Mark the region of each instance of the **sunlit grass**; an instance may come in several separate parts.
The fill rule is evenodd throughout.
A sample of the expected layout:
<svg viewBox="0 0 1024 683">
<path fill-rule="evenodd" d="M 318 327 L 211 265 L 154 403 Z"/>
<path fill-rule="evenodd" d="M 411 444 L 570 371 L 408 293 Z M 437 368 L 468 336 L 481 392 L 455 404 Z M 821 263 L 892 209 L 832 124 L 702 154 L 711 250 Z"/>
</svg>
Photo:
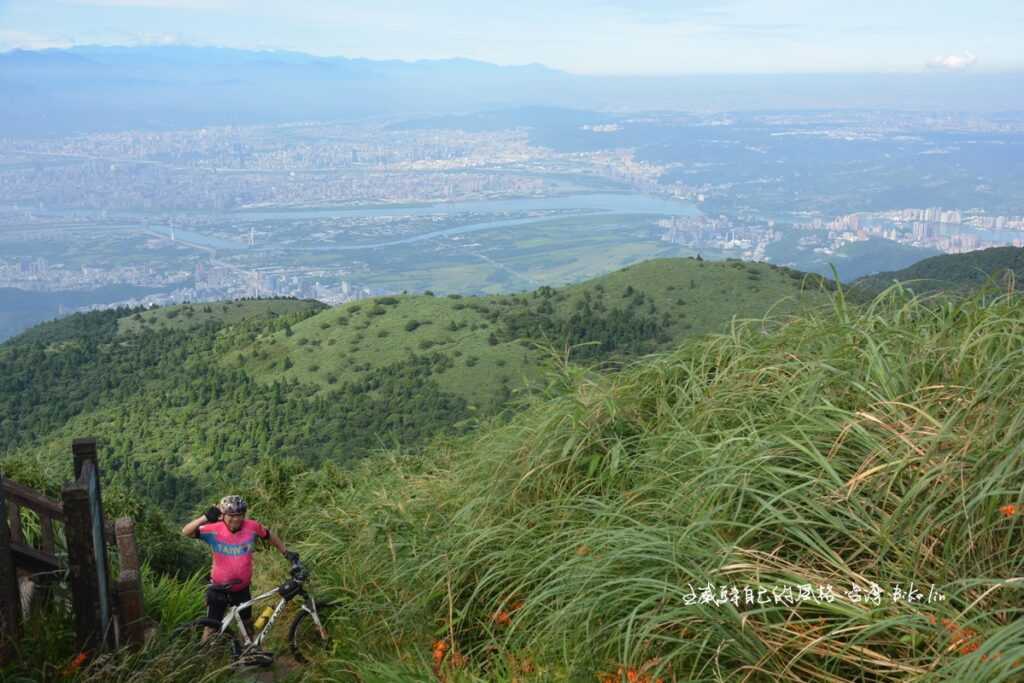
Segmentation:
<svg viewBox="0 0 1024 683">
<path fill-rule="evenodd" d="M 511 656 L 531 659 L 534 679 L 598 680 L 597 673 L 631 669 L 669 680 L 1008 680 L 1020 675 L 1024 649 L 1019 613 L 1020 522 L 999 509 L 1024 498 L 1024 409 L 1024 310 L 1018 297 L 983 295 L 963 302 L 914 299 L 897 287 L 861 309 L 836 296 L 833 309 L 782 322 L 753 321 L 607 377 L 568 367 L 547 397 L 515 420 L 461 443 L 441 444 L 428 458 L 380 460 L 357 472 L 322 472 L 295 486 L 296 502 L 287 533 L 300 538 L 322 581 L 347 603 L 347 628 L 359 642 L 335 655 L 333 671 L 368 671 L 365 658 L 429 668 L 431 642 L 446 638 L 468 657 L 465 667 L 483 677 Z M 706 584 L 768 589 L 769 604 L 689 604 Z M 770 589 L 798 591 L 806 585 L 834 587 L 836 601 L 772 601 Z M 852 602 L 846 594 L 856 584 L 868 590 L 873 582 L 885 591 L 877 600 Z M 912 581 L 922 598 L 893 600 L 894 587 L 909 590 Z"/>
<path fill-rule="evenodd" d="M 553 378 L 547 393 L 508 422 L 486 426 L 477 435 L 439 442 L 425 455 L 382 454 L 348 470 L 336 467 L 276 479 L 254 502 L 313 570 L 312 591 L 341 601 L 332 652 L 300 673 L 309 680 L 424 681 L 438 676 L 448 681 L 794 681 L 1011 681 L 1024 677 L 1024 627 L 1020 620 L 1024 494 L 1024 305 L 1019 296 L 987 291 L 967 300 L 919 299 L 896 286 L 865 306 L 852 306 L 838 293 L 831 308 L 790 319 L 737 321 L 727 333 L 700 339 L 607 376 L 570 365 Z M 133 666 L 171 680 L 199 680 L 157 641 L 144 653 L 116 660 L 119 672 Z M 174 621 L 199 587 L 175 588 L 148 588 L 161 620 Z M 740 603 L 700 604 L 706 585 L 737 589 Z M 852 585 L 883 588 L 876 600 L 850 600 Z M 830 584 L 836 600 L 796 599 L 807 584 L 816 593 Z M 892 593 L 913 583 L 921 598 L 911 602 Z M 745 587 L 766 601 L 746 604 Z"/>
</svg>

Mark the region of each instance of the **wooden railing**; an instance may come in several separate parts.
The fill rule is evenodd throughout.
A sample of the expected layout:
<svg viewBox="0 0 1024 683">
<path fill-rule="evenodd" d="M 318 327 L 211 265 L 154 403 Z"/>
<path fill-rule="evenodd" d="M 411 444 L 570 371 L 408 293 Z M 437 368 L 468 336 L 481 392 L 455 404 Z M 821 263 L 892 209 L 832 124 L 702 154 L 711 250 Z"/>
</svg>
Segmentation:
<svg viewBox="0 0 1024 683">
<path fill-rule="evenodd" d="M 55 554 L 54 522 L 64 522 L 63 508 L 60 502 L 49 498 L 34 490 L 4 478 L 2 482 L 3 496 L 6 502 L 10 541 L 9 548 L 19 566 L 38 572 L 56 571 L 62 566 Z M 26 543 L 21 520 L 21 508 L 34 511 L 39 516 L 40 532 L 39 546 L 35 547 Z"/>
<path fill-rule="evenodd" d="M 104 518 L 95 439 L 78 439 L 72 444 L 75 480 L 62 487 L 62 501 L 54 500 L 30 488 L 0 477 L 0 661 L 7 661 L 18 638 L 23 599 L 19 579 L 67 574 L 71 590 L 77 644 L 83 650 L 95 650 L 104 646 L 141 642 L 144 634 L 144 619 L 139 563 L 132 520 L 123 517 L 114 524 Z M 30 510 L 39 517 L 39 532 L 34 544 L 28 543 L 22 525 L 22 510 Z M 117 545 L 121 573 L 113 587 L 108 575 L 107 544 Z M 58 551 L 54 523 L 62 524 L 66 550 L 66 563 Z"/>
</svg>

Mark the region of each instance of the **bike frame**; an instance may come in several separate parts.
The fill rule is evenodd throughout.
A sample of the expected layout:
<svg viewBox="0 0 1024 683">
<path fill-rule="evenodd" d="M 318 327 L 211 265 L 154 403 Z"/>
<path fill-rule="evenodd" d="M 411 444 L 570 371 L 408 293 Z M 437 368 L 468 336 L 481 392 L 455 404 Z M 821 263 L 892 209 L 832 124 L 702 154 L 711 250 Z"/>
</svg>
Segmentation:
<svg viewBox="0 0 1024 683">
<path fill-rule="evenodd" d="M 280 593 L 280 586 L 236 606 L 230 606 L 222 620 L 219 632 L 223 633 L 229 628 L 232 621 L 236 621 L 244 640 L 243 648 L 259 647 L 267 635 L 276 620 L 283 610 L 288 600 L 281 597 L 273 612 L 258 634 L 253 634 L 255 639 L 251 638 L 245 626 L 240 613 L 244 609 L 265 601 Z M 304 599 L 300 609 L 309 613 L 321 636 L 326 638 L 326 633 L 319 619 L 315 599 L 303 591 L 302 595 Z"/>
</svg>

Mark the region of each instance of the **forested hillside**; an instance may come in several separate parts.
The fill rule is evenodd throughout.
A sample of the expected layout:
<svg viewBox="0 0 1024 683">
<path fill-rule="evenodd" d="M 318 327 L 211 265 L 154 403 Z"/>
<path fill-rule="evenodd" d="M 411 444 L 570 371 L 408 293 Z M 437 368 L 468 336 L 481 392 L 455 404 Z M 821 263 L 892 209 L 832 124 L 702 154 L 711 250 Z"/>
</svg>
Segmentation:
<svg viewBox="0 0 1024 683">
<path fill-rule="evenodd" d="M 67 447 L 74 436 L 98 436 L 111 485 L 158 502 L 174 515 L 184 513 L 263 461 L 294 461 L 309 469 L 328 461 L 339 465 L 397 445 L 415 449 L 439 433 L 463 434 L 482 417 L 494 415 L 545 385 L 545 372 L 566 359 L 588 363 L 619 363 L 673 345 L 686 336 L 725 329 L 733 317 L 760 317 L 770 311 L 778 315 L 823 303 L 826 280 L 761 264 L 709 263 L 694 259 L 652 261 L 579 285 L 499 297 L 436 297 L 429 295 L 380 297 L 329 309 L 318 303 L 289 300 L 245 301 L 78 315 L 42 325 L 0 346 L 0 467 L 13 475 L 60 482 L 68 475 Z"/>
<path fill-rule="evenodd" d="M 873 296 L 898 281 L 904 283 L 915 291 L 923 293 L 931 293 L 943 291 L 955 291 L 963 293 L 994 283 L 1004 289 L 1011 286 L 1011 281 L 1006 280 L 1008 274 L 1012 276 L 1012 287 L 1021 288 L 1024 284 L 1024 247 L 997 247 L 961 254 L 947 254 L 928 258 L 902 270 L 882 273 L 858 279 L 851 286 L 852 291 Z"/>
<path fill-rule="evenodd" d="M 829 306 L 781 320 L 750 320 L 604 374 L 567 364 L 520 413 L 461 436 L 435 439 L 426 453 L 398 447 L 345 468 L 329 462 L 314 470 L 274 461 L 261 462 L 259 477 L 233 484 L 250 498 L 254 515 L 273 525 L 312 569 L 316 593 L 342 601 L 328 625 L 336 637 L 332 648 L 292 678 L 313 681 L 428 681 L 516 683 L 559 681 L 637 682 L 728 681 L 1015 681 L 1024 672 L 1024 623 L 1020 619 L 1021 533 L 1024 366 L 1024 303 L 1017 293 L 924 301 L 897 287 L 863 307 L 836 293 Z M 201 611 L 201 579 L 177 581 L 148 574 L 147 605 L 165 629 L 146 649 L 96 661 L 77 674 L 81 681 L 219 680 L 202 659 L 174 645 L 172 626 Z M 54 618 L 23 646 L 46 662 L 73 655 Z M 283 576 L 284 564 L 267 554 L 258 560 L 257 586 L 271 586 Z M 30 676 L 37 660 L 24 657 L 14 670 Z"/>
</svg>

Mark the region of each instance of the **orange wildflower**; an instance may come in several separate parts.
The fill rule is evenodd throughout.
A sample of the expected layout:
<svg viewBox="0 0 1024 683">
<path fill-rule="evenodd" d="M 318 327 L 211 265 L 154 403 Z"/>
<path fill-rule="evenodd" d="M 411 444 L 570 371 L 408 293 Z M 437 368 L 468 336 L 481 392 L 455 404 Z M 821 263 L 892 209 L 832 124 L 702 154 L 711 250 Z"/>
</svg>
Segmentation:
<svg viewBox="0 0 1024 683">
<path fill-rule="evenodd" d="M 82 651 L 72 659 L 72 660 L 61 672 L 63 677 L 71 677 L 78 673 L 82 666 L 88 662 L 90 654 L 88 651 Z"/>
<path fill-rule="evenodd" d="M 1018 512 L 1016 504 L 1008 504 L 999 508 L 1000 513 L 1004 516 L 1008 518 L 1013 516 Z"/>
<path fill-rule="evenodd" d="M 439 640 L 434 643 L 432 650 L 433 659 L 435 668 L 438 668 L 444 660 L 448 647 L 448 643 L 444 640 Z"/>
<path fill-rule="evenodd" d="M 504 610 L 500 610 L 492 615 L 492 621 L 498 625 L 503 626 L 508 626 L 511 621 L 511 617 L 510 613 Z"/>
<path fill-rule="evenodd" d="M 942 624 L 950 634 L 951 643 L 947 651 L 957 650 L 962 655 L 967 655 L 979 649 L 980 645 L 978 632 L 971 628 L 965 627 L 961 628 L 956 623 L 949 619 L 942 619 Z"/>
<path fill-rule="evenodd" d="M 616 669 L 615 674 L 601 673 L 598 676 L 600 683 L 620 683 L 624 680 L 628 683 L 665 683 L 663 678 L 652 679 L 650 675 L 643 673 L 643 668 L 639 670 L 632 668 L 626 668 L 621 666 Z"/>
</svg>

